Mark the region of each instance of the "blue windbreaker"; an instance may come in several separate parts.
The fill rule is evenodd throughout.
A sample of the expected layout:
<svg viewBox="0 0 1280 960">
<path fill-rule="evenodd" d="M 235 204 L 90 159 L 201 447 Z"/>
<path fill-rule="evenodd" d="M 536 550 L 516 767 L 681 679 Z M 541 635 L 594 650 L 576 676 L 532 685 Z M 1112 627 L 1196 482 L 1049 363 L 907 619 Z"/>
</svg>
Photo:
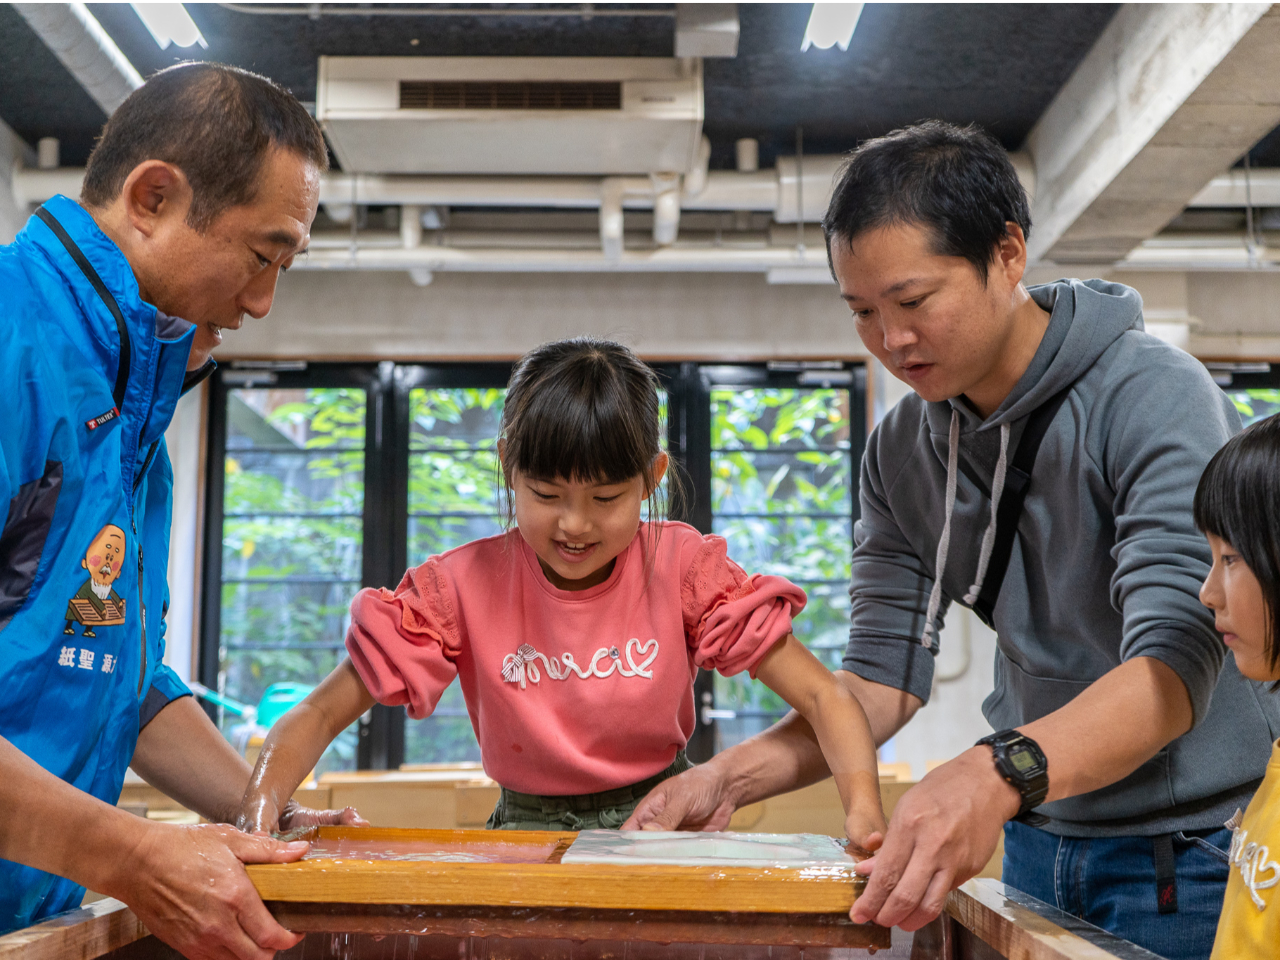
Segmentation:
<svg viewBox="0 0 1280 960">
<path fill-rule="evenodd" d="M 5 410 L 0 419 L 0 507 L 8 506 L 0 541 L 0 734 L 51 773 L 107 803 L 115 804 L 141 728 L 170 701 L 190 692 L 163 662 L 172 475 L 163 437 L 183 388 L 200 378 L 185 374 L 194 328 L 142 301 L 132 271 L 118 248 L 75 201 L 57 196 L 36 213 L 11 245 L 0 247 L 0 384 L 4 385 Z M 0 859 L 0 934 L 79 904 L 84 889 L 65 879 Z"/>
</svg>

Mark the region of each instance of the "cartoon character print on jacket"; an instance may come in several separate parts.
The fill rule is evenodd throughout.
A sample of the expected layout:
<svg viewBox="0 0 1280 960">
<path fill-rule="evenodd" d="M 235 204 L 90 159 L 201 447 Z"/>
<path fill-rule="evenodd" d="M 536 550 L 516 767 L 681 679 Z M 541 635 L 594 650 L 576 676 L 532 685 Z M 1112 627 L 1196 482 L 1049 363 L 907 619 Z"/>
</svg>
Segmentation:
<svg viewBox="0 0 1280 960">
<path fill-rule="evenodd" d="M 108 523 L 98 533 L 90 544 L 80 565 L 89 572 L 89 577 L 69 602 L 65 616 L 66 622 L 64 634 L 73 635 L 75 622 L 83 626 L 82 637 L 97 637 L 93 627 L 119 625 L 125 623 L 126 603 L 111 587 L 119 577 L 122 569 L 126 540 L 124 530 Z"/>
</svg>

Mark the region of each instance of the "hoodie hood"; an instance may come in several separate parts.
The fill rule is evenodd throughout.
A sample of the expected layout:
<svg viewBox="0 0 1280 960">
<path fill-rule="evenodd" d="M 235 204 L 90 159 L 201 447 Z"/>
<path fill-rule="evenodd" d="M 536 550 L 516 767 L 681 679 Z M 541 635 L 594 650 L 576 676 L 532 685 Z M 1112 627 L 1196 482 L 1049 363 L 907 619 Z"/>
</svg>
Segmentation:
<svg viewBox="0 0 1280 960">
<path fill-rule="evenodd" d="M 967 419 L 968 433 L 987 434 L 974 439 L 981 459 L 990 461 L 990 434 L 998 430 L 998 449 L 992 470 L 989 520 L 980 542 L 976 574 L 962 601 L 971 607 L 981 594 L 995 545 L 998 507 L 1006 484 L 1013 424 L 1028 417 L 1088 370 L 1119 336 L 1132 329 L 1143 330 L 1141 297 L 1134 289 L 1101 281 L 1067 280 L 1028 288 L 1033 301 L 1050 314 L 1050 320 L 1032 361 L 1010 394 L 986 422 L 959 397 L 929 405 L 931 427 L 943 416 L 947 420 L 945 511 L 935 559 L 936 576 L 927 607 L 921 642 L 928 647 L 936 642 L 936 617 L 941 605 L 943 580 L 950 550 L 952 521 L 957 493 L 960 439 Z"/>
<path fill-rule="evenodd" d="M 1050 320 L 1044 336 L 1030 364 L 1009 395 L 991 416 L 984 420 L 960 397 L 944 402 L 928 404 L 930 424 L 935 433 L 946 434 L 952 409 L 959 411 L 962 433 L 985 431 L 1022 420 L 1089 369 L 1118 338 L 1130 330 L 1144 331 L 1141 296 L 1137 291 L 1124 285 L 1100 280 L 1065 279 L 1029 287 L 1028 292 L 1037 305 L 1050 313 Z"/>
</svg>

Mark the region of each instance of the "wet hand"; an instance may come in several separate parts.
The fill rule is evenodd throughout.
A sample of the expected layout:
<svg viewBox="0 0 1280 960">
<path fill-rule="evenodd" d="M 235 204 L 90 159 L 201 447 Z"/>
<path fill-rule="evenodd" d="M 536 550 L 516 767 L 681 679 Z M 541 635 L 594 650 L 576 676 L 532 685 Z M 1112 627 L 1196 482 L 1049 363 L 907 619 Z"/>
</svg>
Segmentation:
<svg viewBox="0 0 1280 960">
<path fill-rule="evenodd" d="M 284 818 L 275 802 L 264 794 L 251 792 L 244 800 L 240 812 L 235 821 L 236 828 L 246 833 L 258 836 L 268 836 L 286 829 L 282 824 Z"/>
<path fill-rule="evenodd" d="M 151 824 L 103 891 L 124 901 L 153 934 L 191 960 L 270 960 L 275 952 L 296 945 L 303 937 L 280 926 L 265 907 L 244 870 L 243 863 L 289 863 L 305 855 L 309 845 L 303 842 L 288 843 L 246 835 L 227 825 L 176 826 Z"/>
<path fill-rule="evenodd" d="M 846 835 L 849 840 L 849 852 L 859 858 L 868 859 L 882 846 L 887 827 L 877 798 L 874 808 L 864 810 L 854 809 L 846 816 L 845 827 Z"/>
<path fill-rule="evenodd" d="M 284 832 L 316 826 L 368 826 L 369 822 L 359 815 L 354 807 L 349 806 L 339 810 L 317 810 L 300 805 L 295 800 L 290 800 L 279 818 L 279 831 Z"/>
<path fill-rule="evenodd" d="M 726 829 L 737 804 L 728 794 L 723 781 L 712 771 L 707 769 L 709 764 L 695 767 L 656 786 L 641 802 L 621 829 L 628 830 L 690 830 L 717 831 Z"/>
<path fill-rule="evenodd" d="M 940 915 L 949 892 L 981 871 L 995 851 L 1004 823 L 1016 815 L 1020 806 L 1020 795 L 995 772 L 989 747 L 974 747 L 930 773 L 899 800 L 883 842 L 875 856 L 856 865 L 859 873 L 871 875 L 866 889 L 853 906 L 849 917 L 857 923 L 873 922 L 914 932 Z"/>
</svg>

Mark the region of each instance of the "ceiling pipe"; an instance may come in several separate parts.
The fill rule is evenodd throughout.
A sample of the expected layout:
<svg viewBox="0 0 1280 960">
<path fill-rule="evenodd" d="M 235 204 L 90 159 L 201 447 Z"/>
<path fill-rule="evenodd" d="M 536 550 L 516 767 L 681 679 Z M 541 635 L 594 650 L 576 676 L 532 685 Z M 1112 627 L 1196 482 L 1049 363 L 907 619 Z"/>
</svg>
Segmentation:
<svg viewBox="0 0 1280 960">
<path fill-rule="evenodd" d="M 655 244 L 665 246 L 674 243 L 678 234 L 681 210 L 681 177 L 677 174 L 653 174 L 651 178 L 654 201 L 654 211 L 652 231 Z"/>
<path fill-rule="evenodd" d="M 1119 268 L 1158 271 L 1222 271 L 1245 272 L 1280 270 L 1280 249 L 1257 245 L 1251 250 L 1245 233 L 1160 235 L 1147 240 L 1114 265 Z"/>
<path fill-rule="evenodd" d="M 598 198 L 599 208 L 599 229 L 602 253 L 606 260 L 616 262 L 622 256 L 624 227 L 623 205 L 627 195 L 652 196 L 653 187 L 650 180 L 637 177 L 609 177 L 600 181 Z"/>
<path fill-rule="evenodd" d="M 581 4 L 561 7 L 541 6 L 531 9 L 513 9 L 504 5 L 496 8 L 395 5 L 387 7 L 376 7 L 336 3 L 297 3 L 285 5 L 223 2 L 219 6 L 240 13 L 259 15 L 285 15 L 306 16 L 314 21 L 326 16 L 390 16 L 401 17 L 422 16 L 427 17 L 576 18 L 586 20 L 594 18 L 628 18 L 661 17 L 675 19 L 677 10 L 664 8 L 649 9 L 639 8 L 614 9 Z"/>
<path fill-rule="evenodd" d="M 550 273 L 611 272 L 726 272 L 763 274 L 780 267 L 826 269 L 825 250 L 811 246 L 800 256 L 793 246 L 736 248 L 709 245 L 698 247 L 667 247 L 646 251 L 623 250 L 613 259 L 602 250 L 458 248 L 447 246 L 426 245 L 410 250 L 395 246 L 317 249 L 295 261 L 295 270 L 380 270 L 406 272 L 415 269 L 430 272 L 529 272 Z"/>
<path fill-rule="evenodd" d="M 401 209 L 400 230 L 402 246 L 406 249 L 414 249 L 421 245 L 423 227 L 422 222 L 422 207 L 418 205 L 404 205 Z"/>
<path fill-rule="evenodd" d="M 703 190 L 707 183 L 712 146 L 709 137 L 704 134 L 700 139 L 694 163 L 684 178 L 683 193 L 683 201 L 689 202 L 698 196 Z"/>
<path fill-rule="evenodd" d="M 131 92 L 142 85 L 143 79 L 83 3 L 13 3 L 14 8 L 109 117 Z"/>
<path fill-rule="evenodd" d="M 395 205 L 407 207 L 496 207 L 600 210 L 601 249 L 621 250 L 623 209 L 654 210 L 654 240 L 661 246 L 676 241 L 681 211 L 751 211 L 769 213 L 775 223 L 796 223 L 798 202 L 803 196 L 805 222 L 817 222 L 824 212 L 843 157 L 835 155 L 806 156 L 802 184 L 797 190 L 800 171 L 794 157 L 779 157 L 774 169 L 738 171 L 701 171 L 696 166 L 682 181 L 678 175 L 612 178 L 573 176 L 431 176 L 328 173 L 321 180 L 320 201 L 334 214 L 358 205 Z M 57 170 L 15 169 L 10 185 L 18 207 L 44 202 L 56 193 L 78 196 L 84 170 L 64 167 Z M 1253 170 L 1253 193 L 1255 206 L 1280 205 L 1280 170 Z M 1216 179 L 1197 200 L 1211 195 L 1217 205 L 1229 205 L 1242 190 L 1234 173 Z M 1034 190 L 1034 171 L 1022 163 L 1021 173 Z M 709 155 L 709 143 L 703 140 L 704 156 Z"/>
<path fill-rule="evenodd" d="M 377 175 L 333 172 L 322 176 L 319 201 L 328 208 L 353 205 L 394 205 L 584 209 L 596 209 L 600 206 L 603 180 L 619 178 L 529 176 L 518 177 Z M 753 172 L 709 171 L 701 190 L 692 195 L 687 184 L 679 196 L 682 211 L 750 210 L 773 213 L 779 212 L 780 190 L 776 170 L 762 170 Z M 57 170 L 20 169 L 14 172 L 11 189 L 17 205 L 42 203 L 57 193 L 77 197 L 84 174 L 83 168 L 61 168 Z M 653 209 L 654 193 L 650 178 L 631 177 L 635 186 L 624 191 L 623 206 L 627 209 Z M 810 182 L 810 167 L 822 168 L 824 160 L 835 162 L 840 158 L 806 157 L 805 210 L 826 199 L 831 183 Z"/>
</svg>

